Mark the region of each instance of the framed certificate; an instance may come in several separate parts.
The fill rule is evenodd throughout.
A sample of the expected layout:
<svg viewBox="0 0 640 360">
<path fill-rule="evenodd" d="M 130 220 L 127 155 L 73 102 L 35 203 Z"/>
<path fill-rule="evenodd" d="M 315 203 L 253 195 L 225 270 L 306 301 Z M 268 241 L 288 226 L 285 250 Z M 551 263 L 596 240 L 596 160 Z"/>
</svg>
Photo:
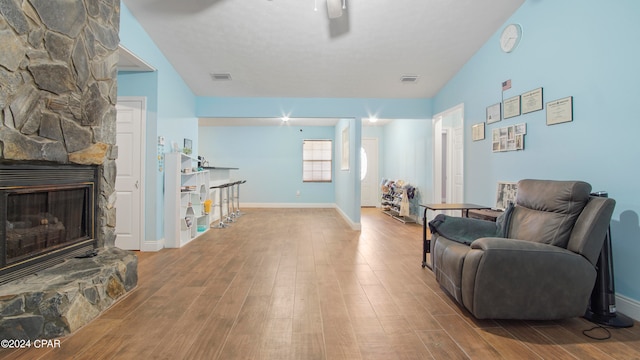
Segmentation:
<svg viewBox="0 0 640 360">
<path fill-rule="evenodd" d="M 501 119 L 501 103 L 497 103 L 495 104 L 487 107 L 486 110 L 486 123 L 488 124 L 500 121 Z"/>
<path fill-rule="evenodd" d="M 546 105 L 546 125 L 552 125 L 572 121 L 572 96 L 560 99 L 549 102 Z"/>
<path fill-rule="evenodd" d="M 484 122 L 472 125 L 472 140 L 475 141 L 484 140 L 485 138 L 485 124 Z"/>
<path fill-rule="evenodd" d="M 542 110 L 543 106 L 543 94 L 542 87 L 534 90 L 521 94 L 521 100 L 522 114 L 524 114 L 536 111 Z"/>
<path fill-rule="evenodd" d="M 506 119 L 520 115 L 520 102 L 521 98 L 520 95 L 518 95 L 504 100 L 504 118 Z"/>
</svg>

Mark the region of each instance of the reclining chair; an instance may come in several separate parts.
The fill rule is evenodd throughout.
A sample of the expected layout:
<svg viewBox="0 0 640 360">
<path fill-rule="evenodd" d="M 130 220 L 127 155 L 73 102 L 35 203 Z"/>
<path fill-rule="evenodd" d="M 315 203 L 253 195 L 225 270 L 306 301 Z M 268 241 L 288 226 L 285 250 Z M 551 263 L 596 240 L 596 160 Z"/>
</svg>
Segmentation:
<svg viewBox="0 0 640 360">
<path fill-rule="evenodd" d="M 495 223 L 477 219 L 450 217 L 440 214 L 429 223 L 432 234 L 431 249 L 432 268 L 439 284 L 478 319 L 514 319 L 547 320 L 568 318 L 585 315 L 596 277 L 596 265 L 615 205 L 614 199 L 590 196 L 591 187 L 588 183 L 576 181 L 522 180 L 518 184 L 518 190 L 515 206 L 508 207 Z"/>
</svg>

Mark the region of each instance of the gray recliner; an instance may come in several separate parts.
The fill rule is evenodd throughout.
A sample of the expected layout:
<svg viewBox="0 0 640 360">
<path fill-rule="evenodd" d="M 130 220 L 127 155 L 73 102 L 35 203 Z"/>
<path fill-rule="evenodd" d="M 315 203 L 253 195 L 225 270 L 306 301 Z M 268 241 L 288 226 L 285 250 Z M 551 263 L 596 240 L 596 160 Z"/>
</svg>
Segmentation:
<svg viewBox="0 0 640 360">
<path fill-rule="evenodd" d="M 432 232 L 431 251 L 432 268 L 440 285 L 477 318 L 547 320 L 584 316 L 596 278 L 596 265 L 611 218 L 615 204 L 614 199 L 590 196 L 591 187 L 588 183 L 576 181 L 522 180 L 518 184 L 518 190 L 515 206 L 507 209 L 494 225 L 482 220 L 450 217 L 440 215 L 429 224 Z"/>
</svg>

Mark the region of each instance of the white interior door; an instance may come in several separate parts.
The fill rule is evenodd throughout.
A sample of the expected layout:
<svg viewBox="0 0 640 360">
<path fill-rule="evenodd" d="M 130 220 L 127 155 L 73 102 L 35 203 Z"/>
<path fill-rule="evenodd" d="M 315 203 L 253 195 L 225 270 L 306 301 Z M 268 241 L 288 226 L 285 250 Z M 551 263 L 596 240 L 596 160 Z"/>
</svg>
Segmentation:
<svg viewBox="0 0 640 360">
<path fill-rule="evenodd" d="M 434 166 L 434 182 L 433 203 L 460 203 L 464 202 L 464 161 L 463 157 L 464 151 L 464 118 L 464 108 L 462 104 L 434 116 L 432 125 L 434 147 L 433 152 L 434 156 L 433 160 Z"/>
<path fill-rule="evenodd" d="M 452 164 L 451 170 L 452 174 L 451 178 L 452 202 L 457 203 L 463 203 L 464 201 L 463 195 L 464 189 L 463 159 L 464 145 L 463 126 L 458 126 L 453 128 L 452 149 Z"/>
<path fill-rule="evenodd" d="M 375 138 L 362 138 L 361 159 L 361 206 L 366 207 L 374 207 L 380 205 L 378 167 L 378 140 Z"/>
<path fill-rule="evenodd" d="M 144 198 L 143 179 L 144 129 L 146 109 L 146 98 L 137 98 L 120 97 L 117 103 L 117 134 L 118 158 L 116 162 L 117 167 L 116 188 L 117 199 L 116 204 L 116 238 L 115 245 L 121 249 L 132 250 L 140 250 L 143 239 L 144 220 L 143 205 Z"/>
<path fill-rule="evenodd" d="M 442 122 L 442 116 L 436 116 L 433 120 L 433 141 L 434 147 L 433 151 L 434 189 L 432 195 L 432 203 L 443 203 L 447 202 L 446 187 L 446 178 L 447 174 L 446 167 L 447 164 L 446 159 L 446 145 L 448 137 L 446 129 L 443 129 Z"/>
</svg>

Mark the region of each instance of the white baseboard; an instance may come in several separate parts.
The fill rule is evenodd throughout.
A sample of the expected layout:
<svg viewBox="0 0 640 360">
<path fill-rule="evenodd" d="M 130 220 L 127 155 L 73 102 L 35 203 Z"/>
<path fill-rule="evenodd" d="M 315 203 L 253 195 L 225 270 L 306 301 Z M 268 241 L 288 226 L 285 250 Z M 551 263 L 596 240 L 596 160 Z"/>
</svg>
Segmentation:
<svg viewBox="0 0 640 360">
<path fill-rule="evenodd" d="M 242 203 L 239 206 L 241 211 L 244 208 L 336 208 L 335 203 Z"/>
<path fill-rule="evenodd" d="M 336 209 L 338 212 L 349 225 L 350 226 L 352 230 L 359 231 L 361 230 L 361 224 L 359 223 L 354 223 L 341 209 L 336 206 Z"/>
<path fill-rule="evenodd" d="M 640 302 L 630 298 L 620 295 L 616 295 L 616 312 L 619 312 L 627 316 L 632 318 L 637 321 L 640 321 Z"/>
<path fill-rule="evenodd" d="M 155 240 L 146 240 L 142 243 L 140 251 L 149 252 L 155 252 L 159 251 L 164 248 L 164 237 L 163 239 Z"/>
<path fill-rule="evenodd" d="M 360 231 L 361 229 L 361 224 L 353 222 L 335 203 L 240 203 L 240 211 L 244 208 L 332 208 L 337 210 L 338 212 L 349 225 L 353 230 Z"/>
</svg>

